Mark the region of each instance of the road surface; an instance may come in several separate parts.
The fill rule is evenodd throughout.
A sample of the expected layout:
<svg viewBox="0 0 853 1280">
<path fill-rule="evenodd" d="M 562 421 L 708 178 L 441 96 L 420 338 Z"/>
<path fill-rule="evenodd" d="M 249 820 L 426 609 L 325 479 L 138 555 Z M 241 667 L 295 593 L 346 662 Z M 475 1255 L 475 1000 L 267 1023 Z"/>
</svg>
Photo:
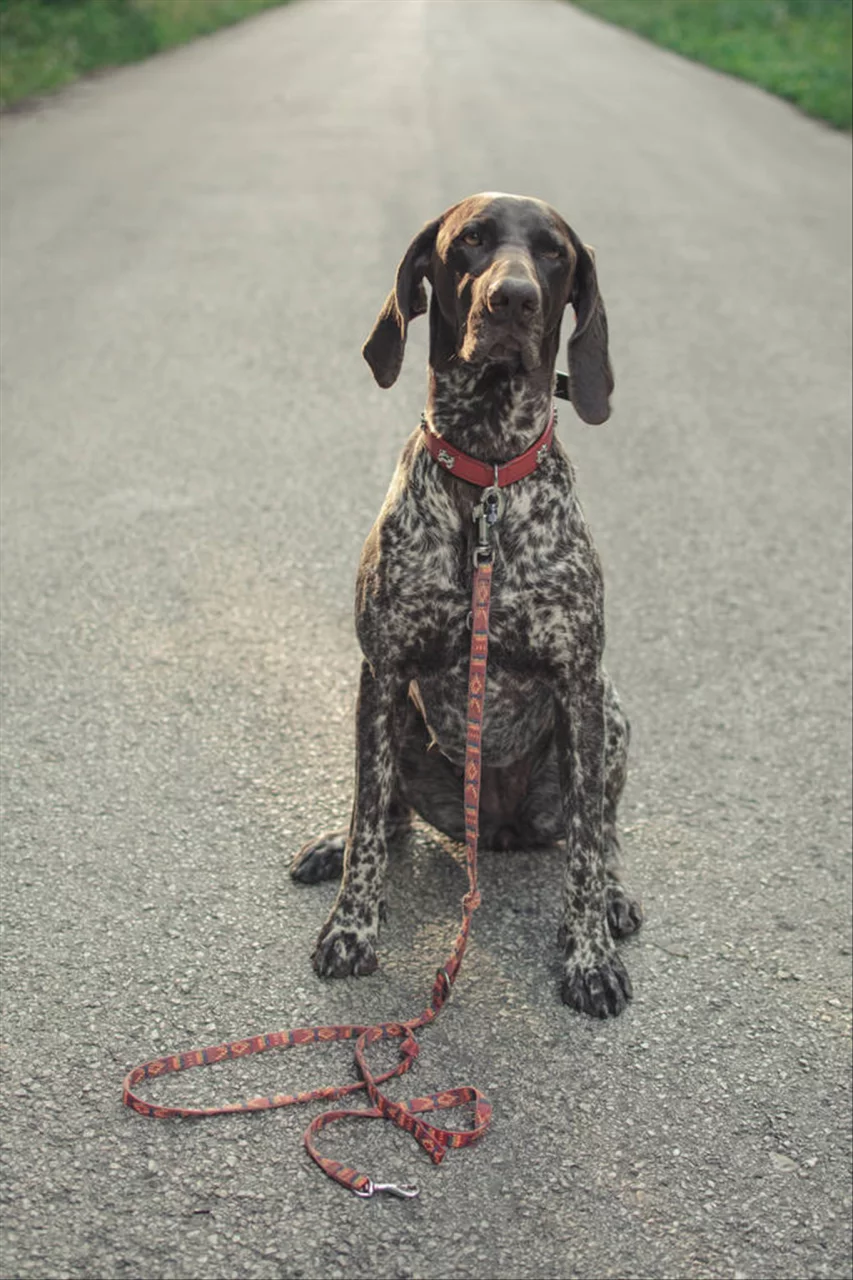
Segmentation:
<svg viewBox="0 0 853 1280">
<path fill-rule="evenodd" d="M 559 3 L 306 0 L 135 67 L 94 79 L 2 124 L 4 971 L 2 1048 L 5 1164 L 3 1275 L 57 1277 L 840 1277 L 849 1274 L 850 756 L 850 141 L 749 86 L 691 64 Z M 564 410 L 559 421 L 606 571 L 609 665 L 634 723 L 632 771 L 623 811 L 626 877 L 648 910 L 643 934 L 623 948 L 637 997 L 621 1020 L 592 1024 L 559 1005 L 555 938 L 560 855 L 488 857 L 471 947 L 451 1006 L 422 1037 L 422 1058 L 397 1097 L 469 1081 L 490 1094 L 496 1117 L 486 1142 L 433 1168 L 409 1138 L 386 1126 L 338 1126 L 322 1147 L 380 1177 L 421 1183 L 419 1202 L 359 1201 L 325 1180 L 302 1153 L 300 1135 L 313 1109 L 186 1124 L 147 1122 L 120 1106 L 123 1072 L 151 1054 L 294 1025 L 410 1016 L 418 1011 L 456 927 L 465 877 L 451 850 L 425 828 L 393 869 L 379 974 L 370 980 L 320 983 L 307 957 L 335 890 L 292 885 L 286 866 L 304 839 L 348 820 L 357 657 L 351 593 L 359 550 L 423 400 L 426 325 L 414 325 L 404 376 L 387 394 L 375 388 L 359 351 L 412 233 L 456 199 L 484 188 L 535 194 L 553 203 L 596 250 L 617 379 L 614 418 L 596 430 Z M 281 1054 L 164 1083 L 159 1096 L 203 1101 L 347 1080 L 352 1059 L 341 1047 L 313 1055 Z"/>
</svg>

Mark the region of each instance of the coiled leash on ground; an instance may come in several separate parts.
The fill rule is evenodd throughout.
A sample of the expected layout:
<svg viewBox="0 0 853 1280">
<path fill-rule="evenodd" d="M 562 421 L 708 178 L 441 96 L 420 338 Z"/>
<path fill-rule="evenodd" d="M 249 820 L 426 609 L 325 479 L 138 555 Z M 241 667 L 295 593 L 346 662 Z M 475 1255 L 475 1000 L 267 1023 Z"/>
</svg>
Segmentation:
<svg viewBox="0 0 853 1280">
<path fill-rule="evenodd" d="M 468 891 L 462 899 L 463 917 L 446 963 L 438 971 L 428 1006 L 414 1019 L 365 1026 L 353 1024 L 307 1027 L 261 1035 L 146 1061 L 132 1070 L 123 1082 L 123 1102 L 141 1115 L 156 1118 L 197 1118 L 244 1112 L 255 1112 L 315 1101 L 333 1101 L 365 1089 L 372 1107 L 327 1110 L 311 1121 L 303 1137 L 308 1154 L 328 1176 L 364 1199 L 383 1191 L 405 1199 L 419 1195 L 417 1186 L 379 1183 L 350 1167 L 319 1153 L 314 1137 L 339 1118 L 386 1119 L 410 1133 L 437 1165 L 450 1149 L 470 1146 L 484 1135 L 491 1121 L 492 1106 L 477 1089 L 466 1085 L 397 1103 L 379 1089 L 387 1080 L 407 1073 L 420 1051 L 414 1032 L 434 1021 L 451 992 L 464 956 L 473 914 L 481 902 L 476 879 L 481 775 L 480 745 L 486 685 L 489 617 L 493 563 L 492 531 L 504 508 L 500 488 L 530 473 L 546 457 L 553 439 L 554 411 L 541 437 L 523 454 L 502 466 L 491 467 L 447 446 L 424 423 L 427 449 L 441 466 L 471 483 L 487 485 L 473 514 L 477 526 L 472 601 L 464 797 Z M 354 1039 L 359 1081 L 346 1085 L 323 1087 L 294 1094 L 275 1094 L 217 1106 L 193 1107 L 151 1104 L 134 1091 L 146 1081 L 188 1069 L 249 1056 L 273 1049 Z M 392 1069 L 374 1077 L 366 1059 L 368 1045 L 398 1039 L 400 1060 Z M 420 1117 L 474 1103 L 473 1123 L 468 1129 L 445 1129 Z"/>
</svg>

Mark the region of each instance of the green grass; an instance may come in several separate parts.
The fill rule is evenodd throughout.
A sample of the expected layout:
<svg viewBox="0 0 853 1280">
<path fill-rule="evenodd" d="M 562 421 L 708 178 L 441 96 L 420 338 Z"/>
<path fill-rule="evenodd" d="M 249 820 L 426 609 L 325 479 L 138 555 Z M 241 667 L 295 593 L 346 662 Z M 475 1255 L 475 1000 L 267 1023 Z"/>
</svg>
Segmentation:
<svg viewBox="0 0 853 1280">
<path fill-rule="evenodd" d="M 626 26 L 653 41 L 693 59 L 752 82 L 792 102 L 807 113 L 848 130 L 853 124 L 853 98 L 851 94 L 851 61 L 853 57 L 853 0 L 572 0 L 579 7 L 615 24 Z"/>
<path fill-rule="evenodd" d="M 94 70 L 139 60 L 249 16 L 286 0 L 0 0 L 0 108 L 59 88 Z"/>
</svg>

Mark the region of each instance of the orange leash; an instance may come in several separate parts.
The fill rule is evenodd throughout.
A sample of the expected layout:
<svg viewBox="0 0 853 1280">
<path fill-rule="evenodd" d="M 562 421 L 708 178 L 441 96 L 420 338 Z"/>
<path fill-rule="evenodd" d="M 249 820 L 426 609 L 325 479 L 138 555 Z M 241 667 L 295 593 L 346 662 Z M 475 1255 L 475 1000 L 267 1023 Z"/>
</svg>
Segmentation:
<svg viewBox="0 0 853 1280">
<path fill-rule="evenodd" d="M 481 773 L 480 744 L 485 697 L 492 570 L 491 529 L 500 515 L 501 501 L 497 486 L 486 489 L 474 514 L 478 528 L 472 608 L 464 794 L 468 890 L 462 901 L 463 919 L 446 964 L 438 971 L 428 1006 L 414 1019 L 366 1026 L 350 1024 L 297 1028 L 148 1060 L 130 1071 L 123 1084 L 123 1102 L 141 1115 L 157 1118 L 193 1117 L 260 1111 L 319 1100 L 332 1101 L 365 1089 L 372 1107 L 329 1110 L 316 1117 L 304 1132 L 304 1144 L 309 1155 L 329 1177 L 365 1199 L 381 1191 L 408 1198 L 418 1195 L 417 1186 L 378 1183 L 354 1169 L 319 1153 L 314 1137 L 334 1121 L 343 1118 L 385 1119 L 410 1133 L 437 1165 L 450 1149 L 472 1145 L 485 1134 L 493 1111 L 487 1099 L 471 1086 L 458 1087 L 401 1102 L 390 1100 L 379 1088 L 385 1081 L 408 1072 L 420 1049 L 413 1033 L 435 1019 L 452 991 L 465 951 L 473 913 L 481 903 L 476 879 Z M 353 1084 L 323 1087 L 294 1094 L 276 1094 L 210 1107 L 187 1107 L 151 1104 L 134 1092 L 145 1081 L 192 1068 L 256 1054 L 271 1049 L 355 1039 L 355 1059 L 361 1079 Z M 400 1039 L 400 1062 L 390 1070 L 374 1077 L 366 1060 L 367 1047 L 377 1042 Z M 445 1129 L 420 1117 L 428 1114 L 474 1103 L 473 1125 L 465 1129 Z"/>
</svg>

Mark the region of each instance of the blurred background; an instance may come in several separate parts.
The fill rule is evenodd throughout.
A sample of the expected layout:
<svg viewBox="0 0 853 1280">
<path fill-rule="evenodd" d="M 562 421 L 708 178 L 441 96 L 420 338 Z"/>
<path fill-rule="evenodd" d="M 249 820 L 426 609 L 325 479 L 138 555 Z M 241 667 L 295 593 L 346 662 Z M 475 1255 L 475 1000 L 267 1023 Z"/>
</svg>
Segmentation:
<svg viewBox="0 0 853 1280">
<path fill-rule="evenodd" d="M 851 0 L 573 0 L 579 7 L 705 64 L 753 82 L 840 128 L 851 128 L 851 34 L 853 15 Z M 288 0 L 0 0 L 0 106 L 7 107 L 28 97 L 56 89 L 92 71 L 144 58 Z"/>
</svg>

